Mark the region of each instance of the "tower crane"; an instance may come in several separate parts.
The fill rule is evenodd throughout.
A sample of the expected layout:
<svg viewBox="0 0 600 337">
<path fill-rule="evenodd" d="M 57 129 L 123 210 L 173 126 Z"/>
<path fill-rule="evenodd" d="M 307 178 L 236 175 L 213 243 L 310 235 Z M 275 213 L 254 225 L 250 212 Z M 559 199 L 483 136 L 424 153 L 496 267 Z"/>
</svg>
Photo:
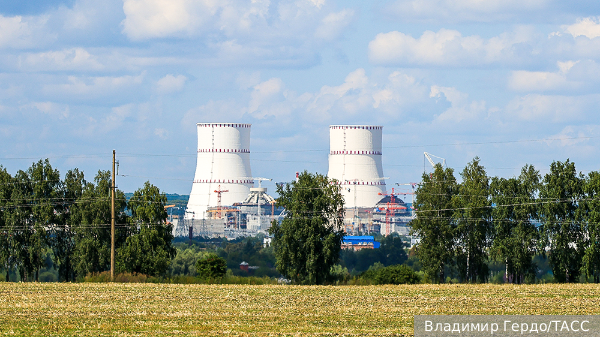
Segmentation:
<svg viewBox="0 0 600 337">
<path fill-rule="evenodd" d="M 435 163 L 432 157 L 439 159 L 442 161 L 442 167 L 446 167 L 446 161 L 445 159 L 434 155 L 427 152 L 424 152 L 424 173 L 425 171 L 425 159 L 427 159 L 432 166 L 433 167 L 435 167 Z"/>
<path fill-rule="evenodd" d="M 218 198 L 217 201 L 217 210 L 218 218 L 220 219 L 222 218 L 222 214 L 221 209 L 222 211 L 221 201 L 221 197 L 222 193 L 225 193 L 230 191 L 228 190 L 221 190 L 220 184 L 219 186 L 218 184 L 218 189 L 213 191 L 215 192 L 213 193 L 217 193 Z"/>
</svg>

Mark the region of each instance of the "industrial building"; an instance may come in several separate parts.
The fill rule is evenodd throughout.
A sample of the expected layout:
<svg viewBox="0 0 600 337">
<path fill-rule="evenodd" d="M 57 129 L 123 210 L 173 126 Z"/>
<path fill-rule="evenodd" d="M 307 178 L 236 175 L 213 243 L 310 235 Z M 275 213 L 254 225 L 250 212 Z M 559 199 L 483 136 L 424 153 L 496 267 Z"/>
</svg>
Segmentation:
<svg viewBox="0 0 600 337">
<path fill-rule="evenodd" d="M 253 177 L 250 165 L 250 124 L 230 123 L 198 123 L 197 165 L 185 216 L 174 220 L 174 235 L 179 236 L 238 237 L 267 232 L 273 220 L 280 221 L 284 215 L 284 210 L 276 205 L 275 199 L 266 193 L 267 189 L 260 186 L 261 181 L 270 179 Z M 413 218 L 412 208 L 397 196 L 412 193 L 387 193 L 382 161 L 382 126 L 366 125 L 333 125 L 329 127 L 330 143 L 328 177 L 336 180 L 340 186 L 345 205 L 344 225 L 347 235 L 358 235 L 372 233 L 390 234 L 395 232 L 404 235 L 408 235 L 407 223 Z M 255 187 L 255 180 L 259 186 Z"/>
<path fill-rule="evenodd" d="M 253 178 L 250 163 L 250 135 L 251 125 L 238 123 L 197 123 L 198 138 L 196 170 L 188 203 L 184 218 L 174 222 L 174 236 L 189 236 L 225 237 L 232 238 L 251 235 L 268 230 L 272 220 L 278 220 L 283 210 L 275 206 L 275 200 L 266 193 L 266 188 L 254 187 L 255 180 L 261 181 L 265 178 Z"/>
</svg>

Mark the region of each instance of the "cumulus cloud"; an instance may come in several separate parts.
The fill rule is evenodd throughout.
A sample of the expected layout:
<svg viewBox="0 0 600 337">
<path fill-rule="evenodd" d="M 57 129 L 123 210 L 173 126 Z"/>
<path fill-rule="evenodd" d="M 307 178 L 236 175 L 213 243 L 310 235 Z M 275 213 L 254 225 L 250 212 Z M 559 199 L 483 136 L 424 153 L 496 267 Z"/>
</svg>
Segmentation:
<svg viewBox="0 0 600 337">
<path fill-rule="evenodd" d="M 57 99 L 60 97 L 71 100 L 78 101 L 92 100 L 104 97 L 116 98 L 131 92 L 135 87 L 139 87 L 142 83 L 145 77 L 145 73 L 135 76 L 130 75 L 120 76 L 100 76 L 96 77 L 88 76 L 67 76 L 67 83 L 56 83 L 43 85 L 42 90 L 43 94 Z"/>
<path fill-rule="evenodd" d="M 442 87 L 435 85 L 431 87 L 430 98 L 439 98 L 443 95 L 448 102 L 452 105 L 446 110 L 437 116 L 436 116 L 434 121 L 437 123 L 448 123 L 446 122 L 456 123 L 476 120 L 483 116 L 486 110 L 485 103 L 484 101 L 470 101 L 467 94 L 461 92 L 455 88 L 449 87 Z"/>
<path fill-rule="evenodd" d="M 123 6 L 123 10 L 126 16 L 122 23 L 124 33 L 133 40 L 137 40 L 149 38 L 158 38 L 181 34 L 190 35 L 214 15 L 219 6 L 219 2 L 210 0 L 199 1 L 183 0 L 124 0 Z"/>
<path fill-rule="evenodd" d="M 90 54 L 86 49 L 78 47 L 55 51 L 47 51 L 35 53 L 27 53 L 21 54 L 18 58 L 18 63 L 21 70 L 30 72 L 39 71 L 63 71 L 67 70 L 78 71 L 94 71 L 103 70 L 105 67 L 98 59 L 95 55 Z"/>
<path fill-rule="evenodd" d="M 584 121 L 592 110 L 593 112 L 600 101 L 600 95 L 596 94 L 577 96 L 555 95 L 527 94 L 527 95 L 516 98 L 507 103 L 505 110 L 507 117 L 523 121 L 532 121 L 548 123 L 558 123 L 580 121 Z"/>
<path fill-rule="evenodd" d="M 271 79 L 256 85 L 251 95 L 251 99 L 248 108 L 248 112 L 257 118 L 262 118 L 269 114 L 274 112 L 278 115 L 288 111 L 275 111 L 271 110 L 271 113 L 269 111 L 265 111 L 265 105 L 271 102 L 277 98 L 281 92 L 283 84 L 280 78 L 272 78 Z"/>
<path fill-rule="evenodd" d="M 319 39 L 328 40 L 333 40 L 341 35 L 342 31 L 350 24 L 355 14 L 353 10 L 349 9 L 345 9 L 339 12 L 333 13 L 328 15 L 322 19 L 320 24 L 317 28 L 315 32 L 315 36 Z"/>
<path fill-rule="evenodd" d="M 561 28 L 565 31 L 572 35 L 573 37 L 584 36 L 592 39 L 600 36 L 600 23 L 598 17 L 579 18 L 576 23 L 571 25 L 566 25 Z"/>
<path fill-rule="evenodd" d="M 45 102 L 32 102 L 21 106 L 20 110 L 25 113 L 29 113 L 33 111 L 44 114 L 56 119 L 63 120 L 69 117 L 70 111 L 69 106 L 64 104 L 59 104 L 52 102 L 47 101 Z"/>
<path fill-rule="evenodd" d="M 523 29 L 510 33 L 505 33 L 489 39 L 484 39 L 477 35 L 465 36 L 455 30 L 442 29 L 437 32 L 425 31 L 420 38 L 416 39 L 409 35 L 396 31 L 378 34 L 369 44 L 368 48 L 370 61 L 376 64 L 387 65 L 402 65 L 406 64 L 423 65 L 435 65 L 468 66 L 498 63 L 507 63 L 522 62 L 522 57 L 531 55 L 533 48 L 528 48 L 526 43 L 532 41 L 533 35 L 530 31 Z M 518 51 L 516 45 L 526 46 L 525 51 Z"/>
<path fill-rule="evenodd" d="M 41 45 L 46 45 L 57 37 L 48 34 L 45 27 L 48 20 L 48 16 L 18 16 L 8 17 L 0 15 L 0 48 L 7 48 L 22 49 L 34 47 L 38 47 Z"/>
<path fill-rule="evenodd" d="M 156 86 L 156 91 L 160 94 L 167 94 L 177 92 L 182 90 L 184 86 L 187 79 L 184 75 L 179 75 L 175 76 L 171 74 L 169 74 L 157 81 Z"/>
<path fill-rule="evenodd" d="M 126 17 L 122 22 L 123 32 L 128 38 L 135 41 L 168 38 L 191 39 L 201 41 L 215 57 L 214 62 L 237 62 L 250 62 L 259 60 L 263 63 L 273 60 L 301 58 L 306 59 L 314 59 L 314 51 L 324 47 L 330 42 L 340 37 L 354 19 L 354 11 L 350 9 L 338 9 L 322 0 L 258 0 L 249 2 L 204 0 L 200 1 L 184 0 L 124 0 L 123 9 Z"/>
<path fill-rule="evenodd" d="M 571 61 L 557 62 L 557 71 L 530 71 L 522 70 L 512 71 L 508 80 L 508 88 L 515 91 L 530 92 L 546 92 L 551 91 L 574 92 L 584 93 L 589 92 L 594 92 L 597 88 L 600 81 L 600 65 L 593 60 L 585 60 L 581 61 Z"/>
</svg>

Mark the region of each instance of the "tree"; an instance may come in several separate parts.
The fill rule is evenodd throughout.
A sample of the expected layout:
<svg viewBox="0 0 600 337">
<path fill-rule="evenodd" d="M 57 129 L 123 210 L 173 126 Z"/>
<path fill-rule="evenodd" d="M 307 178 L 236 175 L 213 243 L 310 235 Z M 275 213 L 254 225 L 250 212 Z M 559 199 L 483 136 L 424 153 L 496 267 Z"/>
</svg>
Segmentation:
<svg viewBox="0 0 600 337">
<path fill-rule="evenodd" d="M 125 244 L 116 251 L 116 268 L 118 272 L 132 272 L 155 276 L 163 275 L 168 271 L 171 260 L 176 256 L 176 250 L 172 245 L 172 225 L 166 222 L 167 214 L 164 208 L 167 200 L 165 195 L 160 193 L 159 188 L 146 181 L 143 188 L 136 190 L 128 203 L 128 209 L 132 211 L 131 224 L 132 235 L 126 238 Z"/>
<path fill-rule="evenodd" d="M 0 267 L 6 271 L 5 279 L 7 283 L 9 280 L 10 272 L 12 261 L 12 248 L 11 250 L 13 232 L 12 232 L 10 224 L 9 211 L 13 185 L 12 176 L 7 172 L 5 168 L 0 165 Z"/>
<path fill-rule="evenodd" d="M 505 264 L 505 276 L 510 283 L 523 283 L 527 278 L 534 279 L 537 268 L 533 259 L 538 250 L 539 234 L 534 222 L 538 216 L 536 197 L 540 182 L 539 172 L 532 165 L 525 165 L 522 169 L 519 177 L 507 179 L 494 177 L 491 184 L 492 201 L 495 205 L 492 212 L 494 227 L 494 236 L 491 251 L 491 256 Z"/>
<path fill-rule="evenodd" d="M 593 277 L 594 283 L 600 283 L 600 173 L 593 171 L 588 174 L 584 183 L 585 201 L 578 206 L 585 208 L 585 232 L 587 235 L 587 242 L 582 261 L 582 272 L 588 277 Z"/>
<path fill-rule="evenodd" d="M 550 172 L 544 176 L 543 183 L 540 190 L 540 197 L 542 202 L 541 211 L 541 217 L 543 225 L 544 240 L 542 244 L 550 247 L 549 258 L 555 279 L 560 282 L 575 282 L 579 277 L 584 248 L 584 238 L 581 223 L 581 213 L 578 209 L 578 202 L 583 198 L 583 178 L 576 175 L 575 164 L 568 160 L 564 162 L 553 162 L 550 167 Z"/>
<path fill-rule="evenodd" d="M 273 245 L 275 253 L 277 270 L 283 275 L 297 283 L 306 284 L 321 284 L 332 280 L 330 273 L 331 267 L 338 262 L 343 234 L 343 198 L 340 192 L 340 187 L 335 181 L 331 181 L 325 176 L 304 171 L 295 182 L 277 186 L 277 191 L 279 195 L 278 204 L 286 209 L 286 215 L 280 225 L 275 220 L 269 230 L 273 237 Z"/>
<path fill-rule="evenodd" d="M 491 221 L 491 203 L 489 199 L 489 179 L 483 166 L 479 165 L 480 159 L 476 157 L 465 168 L 461 173 L 463 180 L 458 189 L 458 193 L 451 198 L 455 209 L 453 216 L 456 220 L 455 238 L 457 266 L 462 279 L 468 282 L 486 282 L 489 273 L 487 265 L 488 249 L 492 230 Z"/>
<path fill-rule="evenodd" d="M 52 168 L 48 159 L 45 159 L 33 164 L 27 171 L 31 184 L 31 222 L 32 232 L 29 238 L 29 257 L 31 268 L 35 275 L 35 280 L 39 282 L 39 269 L 46 265 L 46 251 L 50 244 L 50 238 L 49 234 L 58 223 L 60 211 L 55 205 L 61 201 L 62 193 L 60 174 L 58 170 Z"/>
<path fill-rule="evenodd" d="M 416 190 L 416 206 L 417 218 L 411 221 L 412 234 L 419 236 L 421 240 L 417 248 L 417 254 L 422 265 L 422 269 L 432 281 L 441 283 L 445 282 L 445 267 L 451 260 L 453 256 L 454 229 L 452 197 L 458 192 L 458 187 L 451 168 L 443 168 L 439 163 L 434 166 L 434 173 L 422 175 L 423 181 Z"/>
<path fill-rule="evenodd" d="M 75 244 L 73 254 L 73 265 L 78 277 L 83 277 L 90 273 L 97 273 L 110 270 L 111 218 L 111 200 L 110 196 L 111 186 L 111 175 L 109 171 L 98 171 L 93 183 L 87 183 L 77 205 L 71 208 L 72 215 L 77 222 L 75 229 Z M 127 223 L 127 218 L 124 212 L 126 207 L 126 199 L 122 191 L 117 190 L 115 194 L 115 214 L 116 218 L 115 239 L 115 250 L 119 248 L 130 234 L 129 228 L 121 226 Z"/>
<path fill-rule="evenodd" d="M 226 275 L 227 269 L 226 261 L 224 258 L 220 257 L 214 253 L 208 253 L 201 259 L 197 261 L 196 266 L 196 270 L 197 276 L 203 279 L 210 280 L 220 279 Z"/>
<path fill-rule="evenodd" d="M 85 187 L 87 183 L 84 178 L 84 174 L 77 169 L 67 171 L 63 181 L 62 188 L 62 192 L 63 202 L 56 204 L 59 219 L 53 229 L 51 239 L 51 245 L 53 252 L 53 263 L 58 269 L 59 280 L 66 281 L 75 281 L 76 275 L 73 263 L 73 256 L 75 248 L 75 230 L 81 222 L 81 214 L 77 212 L 78 202 L 81 202 Z"/>
</svg>

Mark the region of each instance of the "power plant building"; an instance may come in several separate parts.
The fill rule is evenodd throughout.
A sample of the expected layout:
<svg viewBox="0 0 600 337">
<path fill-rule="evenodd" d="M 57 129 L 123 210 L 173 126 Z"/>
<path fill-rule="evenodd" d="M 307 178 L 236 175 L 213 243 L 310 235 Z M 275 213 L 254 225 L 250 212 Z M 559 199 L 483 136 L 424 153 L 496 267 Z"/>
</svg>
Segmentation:
<svg viewBox="0 0 600 337">
<path fill-rule="evenodd" d="M 221 205 L 231 205 L 245 200 L 253 186 L 252 174 L 250 164 L 250 124 L 228 123 L 197 123 L 198 134 L 197 165 L 186 213 L 186 219 L 201 219 L 212 218 L 207 212 L 208 207 L 217 207 Z"/>
<path fill-rule="evenodd" d="M 346 208 L 365 207 L 374 207 L 382 198 L 381 193 L 385 193 L 386 187 L 383 176 L 382 159 L 382 126 L 354 125 L 332 125 L 330 129 L 330 148 L 328 177 L 337 180 L 341 186 Z"/>
</svg>

